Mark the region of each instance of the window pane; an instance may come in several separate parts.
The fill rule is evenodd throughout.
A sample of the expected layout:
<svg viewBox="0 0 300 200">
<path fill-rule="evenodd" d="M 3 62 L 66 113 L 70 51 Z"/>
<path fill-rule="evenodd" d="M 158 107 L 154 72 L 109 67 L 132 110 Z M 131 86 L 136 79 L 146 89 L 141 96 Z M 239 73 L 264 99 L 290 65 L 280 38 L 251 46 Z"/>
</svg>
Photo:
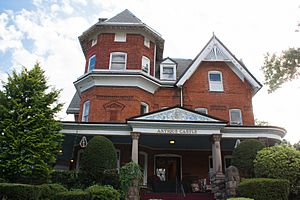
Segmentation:
<svg viewBox="0 0 300 200">
<path fill-rule="evenodd" d="M 122 53 L 113 53 L 111 56 L 111 69 L 116 70 L 123 70 L 127 67 L 125 66 L 126 64 L 126 54 Z"/>
<path fill-rule="evenodd" d="M 92 56 L 91 58 L 90 56 L 89 63 L 89 71 L 93 70 L 95 66 L 96 58 L 96 56 Z"/>
<path fill-rule="evenodd" d="M 113 55 L 112 56 L 112 62 L 124 62 L 125 64 L 125 55 L 123 54 L 115 54 Z"/>
<path fill-rule="evenodd" d="M 241 111 L 239 110 L 231 110 L 230 113 L 230 118 L 231 122 L 229 123 L 236 125 L 242 125 Z"/>
<path fill-rule="evenodd" d="M 143 71 L 148 72 L 150 67 L 150 60 L 146 57 L 143 56 L 142 61 L 142 69 Z"/>
<path fill-rule="evenodd" d="M 210 81 L 216 81 L 220 82 L 221 80 L 221 75 L 218 73 L 213 73 L 209 74 Z"/>
<path fill-rule="evenodd" d="M 88 122 L 89 111 L 90 107 L 90 101 L 86 101 L 83 106 L 82 121 L 84 122 Z"/>
<path fill-rule="evenodd" d="M 111 68 L 112 69 L 117 70 L 121 70 L 125 69 L 125 64 L 121 63 L 112 63 Z"/>
<path fill-rule="evenodd" d="M 169 74 L 173 75 L 173 67 L 163 67 L 163 74 Z"/>
</svg>

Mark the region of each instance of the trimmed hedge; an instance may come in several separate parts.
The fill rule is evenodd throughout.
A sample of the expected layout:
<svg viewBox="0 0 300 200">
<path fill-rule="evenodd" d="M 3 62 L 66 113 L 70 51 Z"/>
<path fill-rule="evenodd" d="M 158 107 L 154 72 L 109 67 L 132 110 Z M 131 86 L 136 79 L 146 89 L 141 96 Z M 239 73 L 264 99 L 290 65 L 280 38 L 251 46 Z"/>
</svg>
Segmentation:
<svg viewBox="0 0 300 200">
<path fill-rule="evenodd" d="M 37 186 L 35 187 L 38 187 L 41 191 L 41 199 L 43 200 L 50 199 L 54 198 L 54 197 L 57 193 L 64 192 L 68 191 L 65 187 L 60 184 L 54 183 L 56 184 L 45 184 Z"/>
<path fill-rule="evenodd" d="M 112 187 L 111 186 L 107 186 L 95 185 L 86 189 L 86 191 L 90 193 L 92 195 L 92 199 L 95 200 L 119 200 L 120 198 L 120 193 Z"/>
<path fill-rule="evenodd" d="M 9 183 L 0 183 L 0 199 L 17 200 L 38 200 L 42 195 L 42 189 L 39 187 L 32 185 L 23 184 Z"/>
<path fill-rule="evenodd" d="M 237 197 L 239 198 L 229 198 L 226 200 L 255 200 L 253 199 L 241 197 Z"/>
<path fill-rule="evenodd" d="M 258 178 L 255 178 L 251 179 L 246 179 L 242 180 L 242 181 L 238 187 L 238 191 L 239 195 L 244 197 L 256 199 L 254 200 L 266 200 L 270 199 L 275 200 L 288 200 L 289 190 L 289 181 L 284 179 L 276 179 Z"/>
<path fill-rule="evenodd" d="M 79 190 L 75 190 L 71 191 L 63 192 L 57 194 L 54 199 L 55 200 L 90 200 L 91 198 L 89 193 L 85 191 Z"/>
<path fill-rule="evenodd" d="M 69 189 L 74 188 L 80 188 L 81 186 L 80 179 L 79 181 L 79 176 L 78 172 L 73 170 L 74 171 L 60 171 L 56 170 L 58 171 L 53 171 L 51 174 L 51 182 L 53 183 L 57 183 L 61 184 L 67 188 Z"/>
</svg>

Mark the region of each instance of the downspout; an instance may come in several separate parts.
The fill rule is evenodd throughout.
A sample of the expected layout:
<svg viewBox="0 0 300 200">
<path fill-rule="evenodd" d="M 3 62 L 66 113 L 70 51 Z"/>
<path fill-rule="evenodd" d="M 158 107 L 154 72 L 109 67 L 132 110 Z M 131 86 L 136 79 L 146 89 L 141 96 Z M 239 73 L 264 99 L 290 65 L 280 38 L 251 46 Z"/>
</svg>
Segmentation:
<svg viewBox="0 0 300 200">
<path fill-rule="evenodd" d="M 183 107 L 183 86 L 180 86 L 180 106 Z"/>
</svg>

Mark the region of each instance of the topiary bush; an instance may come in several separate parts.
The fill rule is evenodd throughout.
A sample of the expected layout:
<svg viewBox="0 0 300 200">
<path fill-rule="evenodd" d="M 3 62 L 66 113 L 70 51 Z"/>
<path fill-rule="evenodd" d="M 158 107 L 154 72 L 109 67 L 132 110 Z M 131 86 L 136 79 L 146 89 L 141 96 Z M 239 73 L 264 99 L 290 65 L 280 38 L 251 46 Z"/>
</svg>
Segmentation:
<svg viewBox="0 0 300 200">
<path fill-rule="evenodd" d="M 85 191 L 79 190 L 74 190 L 72 191 L 68 191 L 59 193 L 52 199 L 55 200 L 90 200 L 91 198 L 89 193 Z"/>
<path fill-rule="evenodd" d="M 254 166 L 255 172 L 256 177 L 273 178 L 284 179 L 288 179 L 290 182 L 290 188 L 292 193 L 297 194 L 297 186 L 300 186 L 300 152 L 293 148 L 286 145 L 279 145 L 276 146 L 265 148 L 258 152 L 256 158 L 254 162 Z"/>
<path fill-rule="evenodd" d="M 23 184 L 9 183 L 0 183 L 0 199 L 17 200 L 39 200 L 42 195 L 42 189 L 39 187 L 32 185 Z"/>
<path fill-rule="evenodd" d="M 93 200 L 119 200 L 120 198 L 120 193 L 112 187 L 111 186 L 93 185 L 86 189 L 87 192 L 89 192 Z"/>
<path fill-rule="evenodd" d="M 255 178 L 251 179 L 243 179 L 239 186 L 238 187 L 238 191 L 239 195 L 244 197 L 256 199 L 254 200 L 288 200 L 289 190 L 289 181 L 284 179 L 276 179 L 258 178 Z"/>
<path fill-rule="evenodd" d="M 119 177 L 118 171 L 116 169 L 112 169 L 110 170 L 106 170 L 104 171 L 102 184 L 105 185 L 109 185 L 116 189 L 119 189 L 120 186 Z"/>
<path fill-rule="evenodd" d="M 103 172 L 106 170 L 112 169 L 116 169 L 117 163 L 116 151 L 114 146 L 112 142 L 108 139 L 106 137 L 100 136 L 94 136 L 89 142 L 87 146 L 83 152 L 80 162 L 80 171 L 93 181 L 97 183 L 101 183 L 103 179 Z"/>
<path fill-rule="evenodd" d="M 248 139 L 243 141 L 235 148 L 233 152 L 232 165 L 238 167 L 239 171 L 241 177 L 254 177 L 254 165 L 253 161 L 255 160 L 257 152 L 265 147 L 265 145 L 260 141 L 253 139 Z"/>
</svg>

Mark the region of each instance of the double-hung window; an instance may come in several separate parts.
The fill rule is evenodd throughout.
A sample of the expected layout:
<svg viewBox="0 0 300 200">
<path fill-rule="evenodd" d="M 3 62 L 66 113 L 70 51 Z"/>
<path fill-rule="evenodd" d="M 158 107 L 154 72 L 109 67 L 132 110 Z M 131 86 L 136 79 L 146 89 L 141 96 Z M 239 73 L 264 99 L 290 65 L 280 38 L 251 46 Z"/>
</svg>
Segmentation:
<svg viewBox="0 0 300 200">
<path fill-rule="evenodd" d="M 161 70 L 162 70 L 161 75 L 161 79 L 164 80 L 176 80 L 176 65 L 162 65 Z"/>
<path fill-rule="evenodd" d="M 148 47 L 149 49 L 150 47 L 150 42 L 149 38 L 145 37 L 144 38 L 144 46 Z"/>
<path fill-rule="evenodd" d="M 209 91 L 222 92 L 224 91 L 223 86 L 222 73 L 218 71 L 209 71 L 208 75 L 209 85 Z"/>
<path fill-rule="evenodd" d="M 82 122 L 88 122 L 89 115 L 90 105 L 90 101 L 88 100 L 84 102 L 83 107 L 82 118 Z"/>
<path fill-rule="evenodd" d="M 147 73 L 151 72 L 150 71 L 150 59 L 144 56 L 142 58 L 142 70 Z"/>
<path fill-rule="evenodd" d="M 89 59 L 88 68 L 88 72 L 92 71 L 95 67 L 96 61 L 96 55 L 92 55 Z"/>
<path fill-rule="evenodd" d="M 110 69 L 113 70 L 124 70 L 126 69 L 127 55 L 126 53 L 122 52 L 114 52 L 110 54 Z"/>
<path fill-rule="evenodd" d="M 233 125 L 240 125 L 244 124 L 242 122 L 242 114 L 240 109 L 231 109 L 229 110 L 230 118 L 230 124 Z"/>
</svg>

